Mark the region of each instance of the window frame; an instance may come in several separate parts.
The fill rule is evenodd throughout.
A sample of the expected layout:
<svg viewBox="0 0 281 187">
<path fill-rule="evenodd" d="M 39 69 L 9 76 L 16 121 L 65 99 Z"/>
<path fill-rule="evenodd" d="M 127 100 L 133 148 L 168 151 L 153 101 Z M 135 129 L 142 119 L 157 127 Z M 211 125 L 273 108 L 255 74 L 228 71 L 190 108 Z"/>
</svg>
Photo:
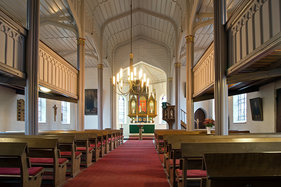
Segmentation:
<svg viewBox="0 0 281 187">
<path fill-rule="evenodd" d="M 44 98 L 38 98 L 38 123 L 47 123 L 46 116 L 46 99 Z"/>
<path fill-rule="evenodd" d="M 70 104 L 69 102 L 61 101 L 61 119 L 62 117 L 61 122 L 61 124 L 68 125 L 69 125 L 71 120 L 70 117 L 70 112 L 71 112 L 70 108 Z M 67 117 L 66 119 L 68 120 L 64 120 L 64 116 L 68 116 Z M 65 113 L 66 111 L 66 115 Z"/>
<path fill-rule="evenodd" d="M 233 96 L 233 123 L 237 123 L 241 124 L 242 123 L 246 123 L 247 121 L 247 94 L 241 94 Z"/>
<path fill-rule="evenodd" d="M 118 99 L 118 123 L 121 124 L 125 124 L 126 122 L 126 98 L 123 96 L 119 96 Z M 122 105 L 122 110 L 120 110 L 120 106 Z M 122 122 L 120 117 L 122 116 L 123 121 Z M 121 99 L 123 103 L 120 103 L 120 101 Z M 122 111 L 122 115 L 121 113 Z"/>
</svg>

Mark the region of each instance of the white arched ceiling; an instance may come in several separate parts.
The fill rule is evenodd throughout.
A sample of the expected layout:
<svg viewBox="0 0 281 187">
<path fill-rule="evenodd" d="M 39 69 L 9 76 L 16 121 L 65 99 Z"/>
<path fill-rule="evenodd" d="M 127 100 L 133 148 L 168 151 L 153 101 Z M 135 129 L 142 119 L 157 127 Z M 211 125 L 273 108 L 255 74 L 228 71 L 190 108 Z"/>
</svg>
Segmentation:
<svg viewBox="0 0 281 187">
<path fill-rule="evenodd" d="M 110 64 L 114 60 L 113 57 L 114 50 L 125 43 L 130 39 L 130 0 L 85 0 L 86 60 L 86 67 L 95 67 L 99 60 L 101 49 L 103 52 L 103 58 L 108 60 Z M 134 26 L 133 33 L 134 38 L 144 38 L 158 44 L 160 43 L 167 48 L 170 60 L 176 56 L 175 50 L 179 51 L 178 55 L 184 66 L 185 50 L 185 35 L 184 30 L 186 17 L 186 6 L 187 0 L 133 0 L 133 22 Z M 77 33 L 75 32 L 77 29 L 72 10 L 76 11 L 78 5 L 80 4 L 80 0 L 40 0 L 40 17 L 42 25 L 40 29 L 40 39 L 60 55 L 76 67 L 77 65 Z M 26 27 L 26 4 L 27 0 L 0 0 L 0 8 L 9 14 L 15 20 Z M 206 25 L 195 32 L 195 64 L 213 40 L 213 25 Z M 199 6 L 197 11 L 196 22 L 212 19 L 213 9 L 213 0 L 199 0 Z M 228 17 L 230 17 L 242 0 L 227 0 Z M 79 16 L 79 11 L 75 13 L 75 17 Z M 73 2 L 70 8 L 69 2 Z"/>
<path fill-rule="evenodd" d="M 136 38 L 138 37 L 149 38 L 153 41 L 163 42 L 165 46 L 168 46 L 169 54 L 173 56 L 176 48 L 178 36 L 181 30 L 184 17 L 185 0 L 133 0 L 133 37 Z M 128 41 L 130 38 L 130 4 L 131 0 L 97 0 L 99 1 L 86 0 L 86 6 L 87 12 L 89 12 L 94 19 L 94 30 L 99 29 L 103 42 L 102 49 L 104 58 L 111 56 L 115 48 L 121 44 Z"/>
<path fill-rule="evenodd" d="M 210 45 L 214 39 L 214 30 L 212 21 L 210 21 L 209 24 L 203 25 L 205 24 L 201 24 L 204 26 L 196 29 L 195 33 L 194 44 L 194 65 L 195 65 Z M 199 4 L 198 11 L 195 20 L 195 25 L 198 24 L 205 22 L 209 22 L 207 21 L 213 19 L 213 0 L 201 0 Z M 185 36 L 184 34 L 180 40 L 180 46 L 179 53 L 180 59 L 183 65 L 185 66 L 186 62 L 186 47 Z M 228 19 L 232 14 L 233 12 L 241 2 L 243 0 L 226 0 L 227 5 L 227 13 Z"/>
<path fill-rule="evenodd" d="M 135 65 L 136 64 L 141 61 L 145 62 L 162 70 L 167 74 L 168 74 L 170 67 L 171 60 L 169 52 L 169 49 L 161 45 L 157 44 L 142 38 L 139 39 L 133 42 L 133 51 L 134 57 L 133 61 Z M 130 44 L 128 43 L 125 45 L 121 46 L 116 49 L 113 56 L 114 56 L 113 63 L 113 74 L 116 74 L 120 69 L 121 68 L 125 68 L 129 66 L 129 62 Z"/>
</svg>

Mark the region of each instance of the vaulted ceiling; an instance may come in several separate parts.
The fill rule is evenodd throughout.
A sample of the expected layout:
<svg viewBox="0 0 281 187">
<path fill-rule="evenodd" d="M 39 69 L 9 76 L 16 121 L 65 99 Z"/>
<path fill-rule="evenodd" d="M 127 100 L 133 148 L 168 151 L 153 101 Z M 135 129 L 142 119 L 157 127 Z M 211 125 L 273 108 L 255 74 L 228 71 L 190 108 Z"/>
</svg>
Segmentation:
<svg viewBox="0 0 281 187">
<path fill-rule="evenodd" d="M 86 67 L 94 67 L 97 65 L 99 56 L 98 51 L 102 50 L 104 61 L 110 65 L 113 54 L 116 48 L 129 43 L 130 39 L 130 4 L 131 0 L 85 0 L 85 9 L 86 25 L 88 29 L 86 29 Z M 184 66 L 185 63 L 186 49 L 184 35 L 185 37 L 186 4 L 191 0 L 133 0 L 133 39 L 144 38 L 165 47 L 170 51 L 171 59 L 176 56 L 176 52 L 179 48 L 179 57 Z M 41 0 L 40 11 L 41 26 L 40 27 L 40 39 L 55 51 L 77 68 L 77 35 L 75 22 L 68 5 L 67 0 Z M 213 0 L 199 0 L 199 5 L 197 10 L 196 23 L 202 23 L 210 20 L 209 24 L 204 24 L 195 31 L 195 49 L 194 62 L 196 63 L 213 40 L 213 27 L 210 23 L 213 18 Z M 26 27 L 26 0 L 0 0 L 0 8 L 9 14 L 14 19 Z M 227 0 L 228 17 L 230 16 L 237 6 L 242 0 Z"/>
</svg>

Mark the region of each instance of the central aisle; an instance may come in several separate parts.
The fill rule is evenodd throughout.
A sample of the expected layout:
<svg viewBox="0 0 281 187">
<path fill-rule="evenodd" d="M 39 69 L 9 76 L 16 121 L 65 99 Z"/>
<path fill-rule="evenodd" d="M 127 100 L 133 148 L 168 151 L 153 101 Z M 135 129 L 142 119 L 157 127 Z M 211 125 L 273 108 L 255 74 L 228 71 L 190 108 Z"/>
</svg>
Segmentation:
<svg viewBox="0 0 281 187">
<path fill-rule="evenodd" d="M 103 158 L 99 160 L 90 167 L 82 171 L 79 175 L 74 178 L 67 181 L 65 185 L 66 187 L 71 186 L 80 187 L 84 186 L 103 187 L 148 187 L 169 187 L 169 184 L 158 156 L 153 144 L 152 140 L 128 140 L 128 141 L 111 152 Z"/>
</svg>

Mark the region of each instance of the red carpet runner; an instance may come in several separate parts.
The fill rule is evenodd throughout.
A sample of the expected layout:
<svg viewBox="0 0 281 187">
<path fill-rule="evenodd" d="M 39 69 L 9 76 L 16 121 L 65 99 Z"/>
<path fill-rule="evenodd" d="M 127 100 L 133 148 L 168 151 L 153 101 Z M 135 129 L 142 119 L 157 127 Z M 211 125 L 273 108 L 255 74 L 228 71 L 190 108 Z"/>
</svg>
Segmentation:
<svg viewBox="0 0 281 187">
<path fill-rule="evenodd" d="M 74 178 L 67 181 L 64 186 L 83 187 L 89 186 L 98 187 L 166 187 L 170 187 L 160 161 L 153 144 L 152 140 L 144 140 L 140 141 L 136 140 L 128 140 L 126 143 L 120 146 L 101 159 L 90 167 L 82 171 L 79 175 Z"/>
</svg>

